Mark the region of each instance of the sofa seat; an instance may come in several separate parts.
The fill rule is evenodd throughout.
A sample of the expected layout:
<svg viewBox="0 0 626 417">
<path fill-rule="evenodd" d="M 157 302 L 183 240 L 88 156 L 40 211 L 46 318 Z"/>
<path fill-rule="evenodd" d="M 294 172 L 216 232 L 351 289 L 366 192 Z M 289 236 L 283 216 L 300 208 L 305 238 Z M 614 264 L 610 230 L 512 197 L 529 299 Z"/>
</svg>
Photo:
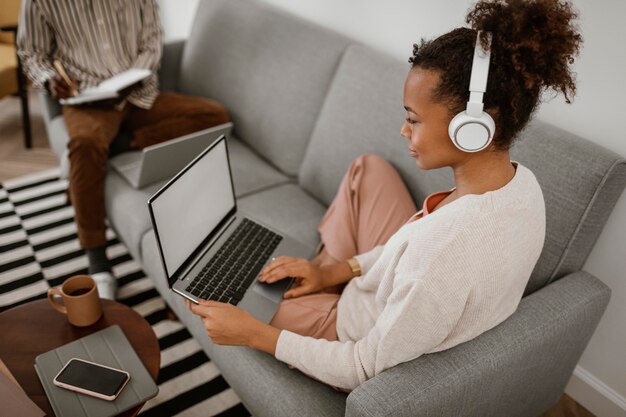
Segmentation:
<svg viewBox="0 0 626 417">
<path fill-rule="evenodd" d="M 255 417 L 294 416 L 294 410 L 307 410 L 303 415 L 328 416 L 344 416 L 345 410 L 346 394 L 334 390 L 330 387 L 312 380 L 297 370 L 288 368 L 286 364 L 263 352 L 244 347 L 219 346 L 212 343 L 198 316 L 191 314 L 185 305 L 182 298 L 169 289 L 165 279 L 155 240 L 154 231 L 150 230 L 142 240 L 142 250 L 144 254 L 143 266 L 147 275 L 151 277 L 158 291 L 207 354 L 220 370 L 225 378 L 249 410 L 255 410 Z M 249 389 L 255 385 L 258 389 Z"/>
<path fill-rule="evenodd" d="M 317 227 L 326 209 L 323 205 L 311 197 L 295 184 L 283 184 L 253 194 L 237 200 L 239 213 L 251 213 L 256 220 L 278 231 L 290 236 L 311 248 L 311 256 L 319 241 Z M 154 232 L 151 227 L 147 226 L 146 231 L 141 238 L 139 251 L 142 255 L 142 261 L 145 273 L 154 279 L 156 288 L 169 303 L 180 297 L 174 295 L 169 289 L 166 282 Z M 124 228 L 124 236 L 129 236 L 128 230 Z M 138 194 L 136 190 L 131 189 L 134 194 Z M 131 200 L 128 196 L 126 200 Z"/>
<path fill-rule="evenodd" d="M 141 240 L 145 233 L 152 228 L 149 212 L 147 206 L 147 200 L 167 182 L 165 179 L 137 190 L 130 186 L 124 178 L 115 171 L 110 169 L 107 175 L 105 191 L 106 199 L 106 211 L 109 222 L 118 233 L 119 238 L 124 242 L 135 259 L 141 261 L 143 257 L 141 246 Z M 281 184 L 287 183 L 291 180 L 254 153 L 251 149 L 232 136 L 228 141 L 229 152 L 236 196 L 240 197 L 261 190 Z"/>
<path fill-rule="evenodd" d="M 317 231 L 317 227 L 326 211 L 326 207 L 307 193 L 296 184 L 285 184 L 250 195 L 238 200 L 238 210 L 244 213 L 248 213 L 258 221 L 301 242 L 312 250 L 311 255 L 319 242 L 319 235 Z"/>
<path fill-rule="evenodd" d="M 67 146 L 69 141 L 69 137 L 65 125 L 64 118 L 61 112 L 50 120 L 48 127 L 48 136 L 55 139 L 49 141 L 53 150 L 60 160 L 62 165 L 67 165 L 67 161 L 63 160 L 67 157 Z M 63 175 L 66 176 L 67 172 Z"/>
<path fill-rule="evenodd" d="M 289 369 L 286 364 L 278 361 L 268 354 L 245 347 L 231 347 L 214 345 L 209 338 L 199 318 L 188 311 L 181 297 L 170 290 L 166 280 L 157 246 L 154 230 L 150 229 L 143 236 L 141 240 L 142 261 L 145 273 L 152 278 L 157 290 L 218 367 L 231 386 L 239 395 L 246 406 L 256 411 L 255 416 L 293 415 L 293 410 L 307 410 L 307 415 L 326 416 L 343 416 L 345 412 L 345 403 L 347 395 L 339 392 L 324 384 L 320 384 L 294 369 Z M 325 206 L 313 198 L 295 184 L 282 184 L 238 199 L 238 211 L 252 213 L 257 220 L 302 242 L 313 250 L 319 241 L 317 227 L 326 210 Z M 268 389 L 249 390 L 250 385 Z"/>
</svg>

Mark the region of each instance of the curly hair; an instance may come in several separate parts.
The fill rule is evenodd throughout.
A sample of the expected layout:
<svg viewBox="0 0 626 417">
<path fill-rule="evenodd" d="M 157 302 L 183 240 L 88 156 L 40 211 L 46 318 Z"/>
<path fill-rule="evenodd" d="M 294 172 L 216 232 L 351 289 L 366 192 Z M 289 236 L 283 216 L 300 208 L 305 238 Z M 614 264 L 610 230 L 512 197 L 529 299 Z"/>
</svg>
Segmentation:
<svg viewBox="0 0 626 417">
<path fill-rule="evenodd" d="M 433 100 L 446 104 L 452 116 L 464 110 L 469 97 L 469 85 L 477 30 L 492 33 L 490 71 L 484 100 L 485 108 L 493 116 L 497 127 L 493 142 L 497 150 L 506 150 L 510 148 L 519 132 L 523 129 L 538 106 L 543 92 L 549 89 L 563 93 L 568 104 L 576 92 L 575 78 L 570 67 L 579 52 L 582 40 L 575 23 L 578 16 L 569 2 L 558 0 L 484 0 L 477 3 L 469 12 L 466 19 L 471 28 L 457 28 L 431 41 L 421 40 L 420 45 L 414 44 L 413 55 L 409 60 L 413 67 L 437 71 L 440 75 L 440 82 L 433 92 Z M 487 47 L 487 40 L 485 36 L 480 39 L 483 47 Z"/>
</svg>

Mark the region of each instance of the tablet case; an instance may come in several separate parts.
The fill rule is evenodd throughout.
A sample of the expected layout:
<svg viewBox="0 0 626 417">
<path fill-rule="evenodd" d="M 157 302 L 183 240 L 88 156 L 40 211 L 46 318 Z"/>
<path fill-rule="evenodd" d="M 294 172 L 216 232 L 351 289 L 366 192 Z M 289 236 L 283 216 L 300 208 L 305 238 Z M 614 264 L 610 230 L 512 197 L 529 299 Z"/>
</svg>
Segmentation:
<svg viewBox="0 0 626 417">
<path fill-rule="evenodd" d="M 119 326 L 114 325 L 48 352 L 38 355 L 35 360 L 35 369 L 42 384 L 56 417 L 107 417 L 114 416 L 154 397 L 158 392 L 158 388 L 128 340 Z M 71 358 L 79 358 L 127 371 L 131 376 L 129 381 L 118 397 L 113 401 L 104 400 L 58 387 L 53 384 L 53 379 L 63 367 Z"/>
</svg>

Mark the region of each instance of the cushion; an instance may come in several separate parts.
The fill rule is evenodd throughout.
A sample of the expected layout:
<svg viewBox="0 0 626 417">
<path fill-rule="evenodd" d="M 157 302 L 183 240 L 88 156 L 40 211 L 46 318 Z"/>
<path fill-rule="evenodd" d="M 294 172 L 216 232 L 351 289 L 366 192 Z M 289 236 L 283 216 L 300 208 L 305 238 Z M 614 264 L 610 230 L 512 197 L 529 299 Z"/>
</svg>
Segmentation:
<svg viewBox="0 0 626 417">
<path fill-rule="evenodd" d="M 152 227 L 147 204 L 148 199 L 165 184 L 165 180 L 149 185 L 139 190 L 135 189 L 116 171 L 109 169 L 106 179 L 105 192 L 105 197 L 106 214 L 110 224 L 118 236 L 125 244 L 135 260 L 142 260 L 140 245 L 143 235 Z"/>
<path fill-rule="evenodd" d="M 66 129 L 64 119 L 62 114 L 56 116 L 49 122 L 48 129 L 48 136 L 50 145 L 55 154 L 60 158 L 63 156 L 67 157 L 66 153 L 69 140 L 69 136 Z"/>
<path fill-rule="evenodd" d="M 229 152 L 236 196 L 240 198 L 256 191 L 269 187 L 288 182 L 290 179 L 280 172 L 260 157 L 246 145 L 232 136 L 228 142 L 228 150 Z"/>
<path fill-rule="evenodd" d="M 193 27 L 185 46 L 178 85 L 179 91 L 189 94 L 200 95 L 220 101 L 228 108 L 238 137 L 287 174 L 295 176 L 298 171 L 315 121 L 340 57 L 348 42 L 345 38 L 259 1 L 217 0 L 200 2 Z"/>
<path fill-rule="evenodd" d="M 546 206 L 546 238 L 543 251 L 527 286 L 526 295 L 563 276 L 581 270 L 626 184 L 626 160 L 615 153 L 573 134 L 544 122 L 534 121 L 521 134 L 519 140 L 511 150 L 511 158 L 518 161 L 533 171 L 542 189 Z"/>
<path fill-rule="evenodd" d="M 326 204 L 330 204 L 349 165 L 359 155 L 369 153 L 380 155 L 397 168 L 419 208 L 424 198 L 432 192 L 448 189 L 453 186 L 451 171 L 446 169 L 420 172 L 409 155 L 407 140 L 399 135 L 406 113 L 403 106 L 403 89 L 404 81 L 410 69 L 410 65 L 361 45 L 354 44 L 348 48 L 340 64 L 312 135 L 310 144 L 299 174 L 299 182 L 304 189 Z"/>
<path fill-rule="evenodd" d="M 135 259 L 142 259 L 140 244 L 143 236 L 152 226 L 147 205 L 148 199 L 168 181 L 161 181 L 138 190 L 130 186 L 125 179 L 116 172 L 110 169 L 106 179 L 106 208 L 107 216 L 118 235 L 124 242 Z M 232 136 L 228 143 L 236 196 L 240 197 L 254 191 L 262 189 L 286 182 L 288 178 L 273 168 L 256 155 L 246 146 Z"/>
<path fill-rule="evenodd" d="M 327 208 L 309 195 L 296 185 L 292 184 L 285 184 L 247 196 L 238 201 L 238 209 L 245 213 L 248 213 L 260 222 L 269 226 L 301 242 L 313 251 L 319 243 L 319 235 L 317 227 Z"/>
</svg>

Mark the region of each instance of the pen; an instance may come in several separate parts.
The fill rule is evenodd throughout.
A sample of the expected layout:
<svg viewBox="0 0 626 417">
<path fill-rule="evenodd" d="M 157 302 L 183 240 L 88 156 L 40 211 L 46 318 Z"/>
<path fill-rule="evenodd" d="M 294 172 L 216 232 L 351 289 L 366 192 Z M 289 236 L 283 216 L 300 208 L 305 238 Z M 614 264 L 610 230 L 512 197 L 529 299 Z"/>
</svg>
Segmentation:
<svg viewBox="0 0 626 417">
<path fill-rule="evenodd" d="M 53 64 L 57 71 L 68 85 L 71 89 L 72 95 L 75 96 L 78 94 L 77 90 L 75 89 L 71 80 L 59 60 L 54 60 Z"/>
</svg>

